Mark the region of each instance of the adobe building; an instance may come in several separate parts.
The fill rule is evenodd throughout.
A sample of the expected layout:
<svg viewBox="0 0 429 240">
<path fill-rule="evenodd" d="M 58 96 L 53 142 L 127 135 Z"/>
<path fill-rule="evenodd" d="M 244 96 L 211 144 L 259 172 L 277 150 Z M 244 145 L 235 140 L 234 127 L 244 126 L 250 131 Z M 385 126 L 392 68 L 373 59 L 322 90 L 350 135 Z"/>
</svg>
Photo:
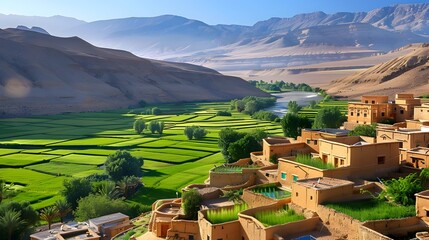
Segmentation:
<svg viewBox="0 0 429 240">
<path fill-rule="evenodd" d="M 278 181 L 284 186 L 290 187 L 293 183 L 300 179 L 316 178 L 328 177 L 342 179 L 374 179 L 385 176 L 398 170 L 400 165 L 399 156 L 399 142 L 367 143 L 362 138 L 355 136 L 348 136 L 350 137 L 338 138 L 331 140 L 319 139 L 319 153 L 313 157 L 314 161 L 321 161 L 325 163 L 330 164 L 335 168 L 331 169 L 321 169 L 297 162 L 294 156 L 290 157 L 280 158 L 278 162 Z"/>
<path fill-rule="evenodd" d="M 115 214 L 106 215 L 101 217 L 88 220 L 89 226 L 89 228 L 94 229 L 95 232 L 99 233 L 103 240 L 104 239 L 110 239 L 114 236 L 132 227 L 133 227 L 133 225 L 130 221 L 129 216 L 126 215 L 121 213 L 113 213 Z"/>
<path fill-rule="evenodd" d="M 387 96 L 362 96 L 360 102 L 350 102 L 348 105 L 348 121 L 344 125 L 347 129 L 351 129 L 360 124 L 369 124 L 378 123 L 384 120 L 391 119 L 396 122 L 401 122 L 413 119 L 414 117 L 414 108 L 421 105 L 421 100 L 418 98 L 414 98 L 413 94 L 396 94 L 395 101 L 389 101 Z"/>
<path fill-rule="evenodd" d="M 65 224 L 60 227 L 54 228 L 50 230 L 39 232 L 33 233 L 30 237 L 31 240 L 47 240 L 45 239 L 56 240 L 74 239 L 85 240 L 101 240 L 100 236 L 92 229 L 88 228 L 88 226 L 84 224 L 78 224 L 70 226 Z"/>
</svg>

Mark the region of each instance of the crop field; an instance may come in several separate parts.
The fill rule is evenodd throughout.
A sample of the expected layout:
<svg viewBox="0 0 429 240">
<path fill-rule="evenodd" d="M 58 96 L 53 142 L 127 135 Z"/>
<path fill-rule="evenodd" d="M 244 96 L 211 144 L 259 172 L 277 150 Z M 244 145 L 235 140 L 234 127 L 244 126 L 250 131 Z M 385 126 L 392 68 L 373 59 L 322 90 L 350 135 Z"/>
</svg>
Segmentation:
<svg viewBox="0 0 429 240">
<path fill-rule="evenodd" d="M 249 131 L 257 128 L 262 129 L 274 135 L 282 135 L 281 125 L 253 119 L 247 115 L 235 112 L 231 117 L 215 116 L 218 110 L 229 110 L 229 103 L 188 103 L 186 104 L 168 104 L 157 106 L 162 110 L 162 115 L 140 115 L 146 109 L 119 110 L 100 112 L 64 114 L 49 116 L 39 116 L 28 118 L 0 119 L 0 179 L 4 179 L 7 183 L 15 183 L 18 193 L 12 198 L 4 200 L 29 201 L 36 210 L 52 204 L 59 198 L 64 180 L 74 177 L 83 177 L 96 173 L 104 173 L 103 165 L 108 155 L 120 149 L 129 150 L 133 155 L 144 158 L 143 177 L 144 189 L 130 201 L 148 206 L 160 198 L 172 198 L 185 186 L 192 183 L 201 183 L 205 181 L 211 168 L 224 162 L 223 158 L 217 145 L 218 133 L 222 128 L 229 127 L 242 131 Z M 165 129 L 162 135 L 152 134 L 147 130 L 141 135 L 136 134 L 132 128 L 133 123 L 138 117 L 148 121 L 155 119 L 165 121 Z M 184 127 L 193 125 L 204 127 L 209 132 L 206 137 L 200 140 L 188 140 L 183 133 Z"/>
<path fill-rule="evenodd" d="M 301 116 L 305 116 L 310 119 L 313 120 L 320 109 L 327 107 L 338 107 L 343 114 L 346 116 L 348 108 L 347 110 L 348 102 L 350 101 L 340 100 L 336 100 L 334 101 L 321 102 L 319 103 L 313 108 L 305 107 L 301 109 L 298 113 Z"/>
</svg>

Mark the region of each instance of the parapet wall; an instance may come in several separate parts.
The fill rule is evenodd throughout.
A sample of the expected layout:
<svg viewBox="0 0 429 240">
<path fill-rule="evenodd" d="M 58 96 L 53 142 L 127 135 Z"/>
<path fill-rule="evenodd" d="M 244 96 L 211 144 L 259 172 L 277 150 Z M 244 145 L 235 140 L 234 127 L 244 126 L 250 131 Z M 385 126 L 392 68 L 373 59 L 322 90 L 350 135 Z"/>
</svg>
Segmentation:
<svg viewBox="0 0 429 240">
<path fill-rule="evenodd" d="M 333 209 L 326 207 L 322 205 L 317 205 L 317 213 L 323 222 L 335 236 L 340 236 L 345 238 L 349 240 L 359 240 L 359 229 L 361 222 L 345 214 L 338 212 Z"/>
</svg>

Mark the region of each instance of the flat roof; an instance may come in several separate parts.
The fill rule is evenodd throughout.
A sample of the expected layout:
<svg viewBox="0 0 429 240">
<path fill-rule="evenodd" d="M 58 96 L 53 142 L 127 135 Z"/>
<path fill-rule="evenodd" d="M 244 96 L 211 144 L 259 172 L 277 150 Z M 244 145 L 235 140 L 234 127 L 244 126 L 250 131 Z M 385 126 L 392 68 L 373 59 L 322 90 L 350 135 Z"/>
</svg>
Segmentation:
<svg viewBox="0 0 429 240">
<path fill-rule="evenodd" d="M 337 135 L 349 135 L 347 134 L 351 131 L 343 129 L 327 128 L 323 128 L 321 129 L 305 129 L 303 130 L 315 132 L 327 133 Z"/>
<path fill-rule="evenodd" d="M 115 214 L 106 215 L 101 217 L 88 220 L 90 222 L 91 222 L 96 225 L 100 225 L 112 222 L 113 221 L 122 219 L 127 218 L 129 218 L 130 217 L 126 215 L 121 213 L 113 213 Z"/>
<path fill-rule="evenodd" d="M 61 231 L 61 227 L 53 228 L 53 229 L 40 232 L 37 232 L 30 235 L 31 238 L 39 239 L 43 240 L 48 239 L 57 239 L 56 236 L 58 234 L 63 234 L 77 232 L 88 230 L 88 228 L 85 224 L 85 226 L 80 226 L 80 228 L 72 227 L 68 226 L 62 230 Z"/>
<path fill-rule="evenodd" d="M 417 196 L 425 198 L 429 198 L 429 190 L 425 190 L 421 192 L 415 194 L 415 196 Z"/>
<path fill-rule="evenodd" d="M 352 185 L 355 183 L 347 180 L 338 179 L 334 178 L 321 177 L 323 178 L 318 178 L 304 179 L 296 181 L 295 183 L 304 186 L 308 188 L 312 188 L 318 190 L 324 190 L 331 189 L 343 186 Z"/>
<path fill-rule="evenodd" d="M 418 148 L 413 148 L 407 151 L 410 152 L 416 153 L 420 154 L 429 155 L 428 152 L 429 154 L 429 148 L 423 147 L 416 147 Z"/>
</svg>

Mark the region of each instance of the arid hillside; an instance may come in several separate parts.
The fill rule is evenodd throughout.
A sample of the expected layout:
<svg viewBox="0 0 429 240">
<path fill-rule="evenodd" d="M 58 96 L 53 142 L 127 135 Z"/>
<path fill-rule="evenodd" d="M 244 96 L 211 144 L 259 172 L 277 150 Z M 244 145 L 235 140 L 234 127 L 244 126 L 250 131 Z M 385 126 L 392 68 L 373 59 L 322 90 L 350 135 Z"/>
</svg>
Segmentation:
<svg viewBox="0 0 429 240">
<path fill-rule="evenodd" d="M 332 86 L 328 91 L 330 94 L 352 98 L 356 98 L 363 94 L 383 94 L 392 96 L 396 93 L 405 92 L 409 92 L 418 95 L 429 93 L 429 43 L 412 46 L 414 50 L 409 53 L 386 62 L 379 64 L 349 76 L 332 81 L 330 85 Z"/>
<path fill-rule="evenodd" d="M 174 63 L 140 58 L 128 52 L 101 48 L 96 47 L 76 37 L 68 38 L 60 38 L 35 32 L 15 29 L 0 30 L 0 103 L 0 116 L 47 114 L 64 112 L 87 111 L 118 108 L 134 105 L 141 100 L 152 103 L 219 100 L 226 100 L 250 95 L 259 96 L 267 96 L 267 94 L 255 88 L 240 78 L 225 76 L 211 69 L 188 64 Z"/>
</svg>

